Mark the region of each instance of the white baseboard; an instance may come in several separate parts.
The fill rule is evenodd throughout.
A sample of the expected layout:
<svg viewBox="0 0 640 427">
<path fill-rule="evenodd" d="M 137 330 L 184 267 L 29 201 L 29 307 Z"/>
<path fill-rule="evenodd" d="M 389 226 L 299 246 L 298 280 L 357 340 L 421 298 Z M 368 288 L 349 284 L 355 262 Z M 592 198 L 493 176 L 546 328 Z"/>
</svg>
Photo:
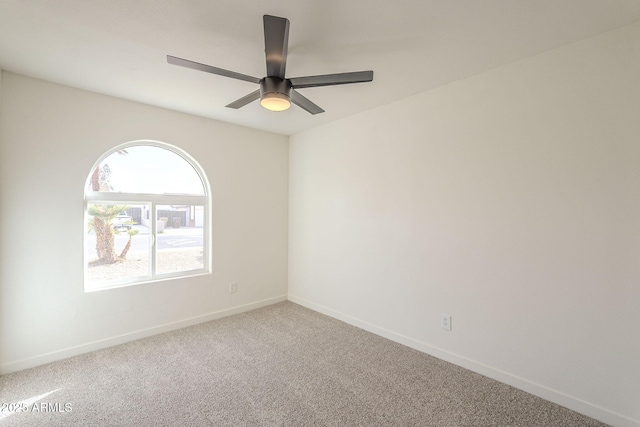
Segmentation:
<svg viewBox="0 0 640 427">
<path fill-rule="evenodd" d="M 75 356 L 97 350 L 121 344 L 198 324 L 232 315 L 241 313 L 287 300 L 286 295 L 280 296 L 222 310 L 204 315 L 162 325 L 85 344 L 16 361 L 10 362 L 0 365 L 0 375 L 4 375 L 15 372 Z"/>
<path fill-rule="evenodd" d="M 287 299 L 290 301 L 362 329 L 441 359 L 537 396 L 613 426 L 622 427 L 640 427 L 640 422 L 568 395 L 501 370 L 419 341 L 329 308 L 290 294 Z"/>
</svg>

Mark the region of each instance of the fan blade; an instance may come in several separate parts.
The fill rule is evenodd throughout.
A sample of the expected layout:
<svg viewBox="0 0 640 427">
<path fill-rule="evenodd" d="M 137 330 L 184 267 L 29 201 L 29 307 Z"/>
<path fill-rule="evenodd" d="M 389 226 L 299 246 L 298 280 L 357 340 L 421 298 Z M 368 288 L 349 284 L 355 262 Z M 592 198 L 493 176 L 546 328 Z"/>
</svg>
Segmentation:
<svg viewBox="0 0 640 427">
<path fill-rule="evenodd" d="M 278 77 L 284 80 L 285 74 L 289 33 L 289 19 L 267 15 L 263 16 L 264 27 L 265 49 L 267 72 L 267 77 Z"/>
<path fill-rule="evenodd" d="M 168 55 L 167 56 L 167 62 L 171 64 L 218 75 L 255 83 L 259 83 L 260 79 L 254 77 L 215 67 L 180 58 Z"/>
<path fill-rule="evenodd" d="M 255 91 L 229 104 L 225 107 L 236 109 L 240 108 L 260 98 L 260 91 L 259 89 Z"/>
<path fill-rule="evenodd" d="M 313 115 L 325 112 L 324 110 L 305 97 L 295 90 L 291 90 L 290 97 L 292 102 L 305 110 Z"/>
<path fill-rule="evenodd" d="M 365 82 L 369 82 L 373 80 L 373 71 L 361 71 L 355 72 L 310 76 L 293 78 L 288 79 L 294 88 L 302 88 L 348 84 Z"/>
</svg>

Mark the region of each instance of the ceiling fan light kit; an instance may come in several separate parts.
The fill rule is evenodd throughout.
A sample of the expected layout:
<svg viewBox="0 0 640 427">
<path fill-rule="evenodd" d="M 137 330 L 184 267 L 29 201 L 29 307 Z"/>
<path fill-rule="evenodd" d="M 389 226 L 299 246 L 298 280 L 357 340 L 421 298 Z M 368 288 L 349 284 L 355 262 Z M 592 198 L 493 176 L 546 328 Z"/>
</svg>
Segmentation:
<svg viewBox="0 0 640 427">
<path fill-rule="evenodd" d="M 373 81 L 373 71 L 364 71 L 292 78 L 285 78 L 288 45 L 289 25 L 289 19 L 264 14 L 263 18 L 264 26 L 265 49 L 267 76 L 262 79 L 172 56 L 167 55 L 167 63 L 258 84 L 261 85 L 259 89 L 227 105 L 226 107 L 238 109 L 258 99 L 263 107 L 271 111 L 283 111 L 289 109 L 292 102 L 312 114 L 322 113 L 324 110 L 302 95 L 295 89 L 314 87 L 369 82 Z"/>
<path fill-rule="evenodd" d="M 262 96 L 260 102 L 261 106 L 268 110 L 276 112 L 285 110 L 289 109 L 291 105 L 290 98 L 285 95 L 277 93 L 270 93 Z"/>
</svg>

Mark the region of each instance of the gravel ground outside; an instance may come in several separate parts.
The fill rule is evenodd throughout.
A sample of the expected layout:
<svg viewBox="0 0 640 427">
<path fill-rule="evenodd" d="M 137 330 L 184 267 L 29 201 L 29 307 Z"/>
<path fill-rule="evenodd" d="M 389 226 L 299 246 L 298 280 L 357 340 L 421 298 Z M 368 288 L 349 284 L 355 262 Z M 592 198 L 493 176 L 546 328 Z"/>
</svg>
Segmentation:
<svg viewBox="0 0 640 427">
<path fill-rule="evenodd" d="M 112 264 L 91 266 L 88 269 L 88 280 L 91 282 L 100 282 L 126 278 L 144 276 L 148 275 L 149 269 L 149 253 L 143 252 L 135 252 L 127 254 L 127 260 Z M 194 270 L 204 268 L 204 262 L 202 248 L 187 248 L 185 249 L 175 249 L 159 251 L 157 262 L 157 274 Z"/>
</svg>

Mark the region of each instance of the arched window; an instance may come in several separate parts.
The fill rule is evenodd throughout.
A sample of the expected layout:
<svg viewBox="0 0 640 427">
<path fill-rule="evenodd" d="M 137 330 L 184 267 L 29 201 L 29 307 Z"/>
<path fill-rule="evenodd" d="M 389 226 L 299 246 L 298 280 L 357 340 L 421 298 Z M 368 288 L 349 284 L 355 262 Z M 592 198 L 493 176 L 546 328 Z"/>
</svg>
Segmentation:
<svg viewBox="0 0 640 427">
<path fill-rule="evenodd" d="M 147 141 L 137 141 L 118 146 L 103 155 L 90 172 L 85 185 L 85 236 L 84 275 L 85 291 L 89 291 L 159 280 L 210 273 L 209 219 L 210 215 L 210 204 L 209 187 L 204 173 L 196 161 L 180 149 L 163 143 Z"/>
</svg>

